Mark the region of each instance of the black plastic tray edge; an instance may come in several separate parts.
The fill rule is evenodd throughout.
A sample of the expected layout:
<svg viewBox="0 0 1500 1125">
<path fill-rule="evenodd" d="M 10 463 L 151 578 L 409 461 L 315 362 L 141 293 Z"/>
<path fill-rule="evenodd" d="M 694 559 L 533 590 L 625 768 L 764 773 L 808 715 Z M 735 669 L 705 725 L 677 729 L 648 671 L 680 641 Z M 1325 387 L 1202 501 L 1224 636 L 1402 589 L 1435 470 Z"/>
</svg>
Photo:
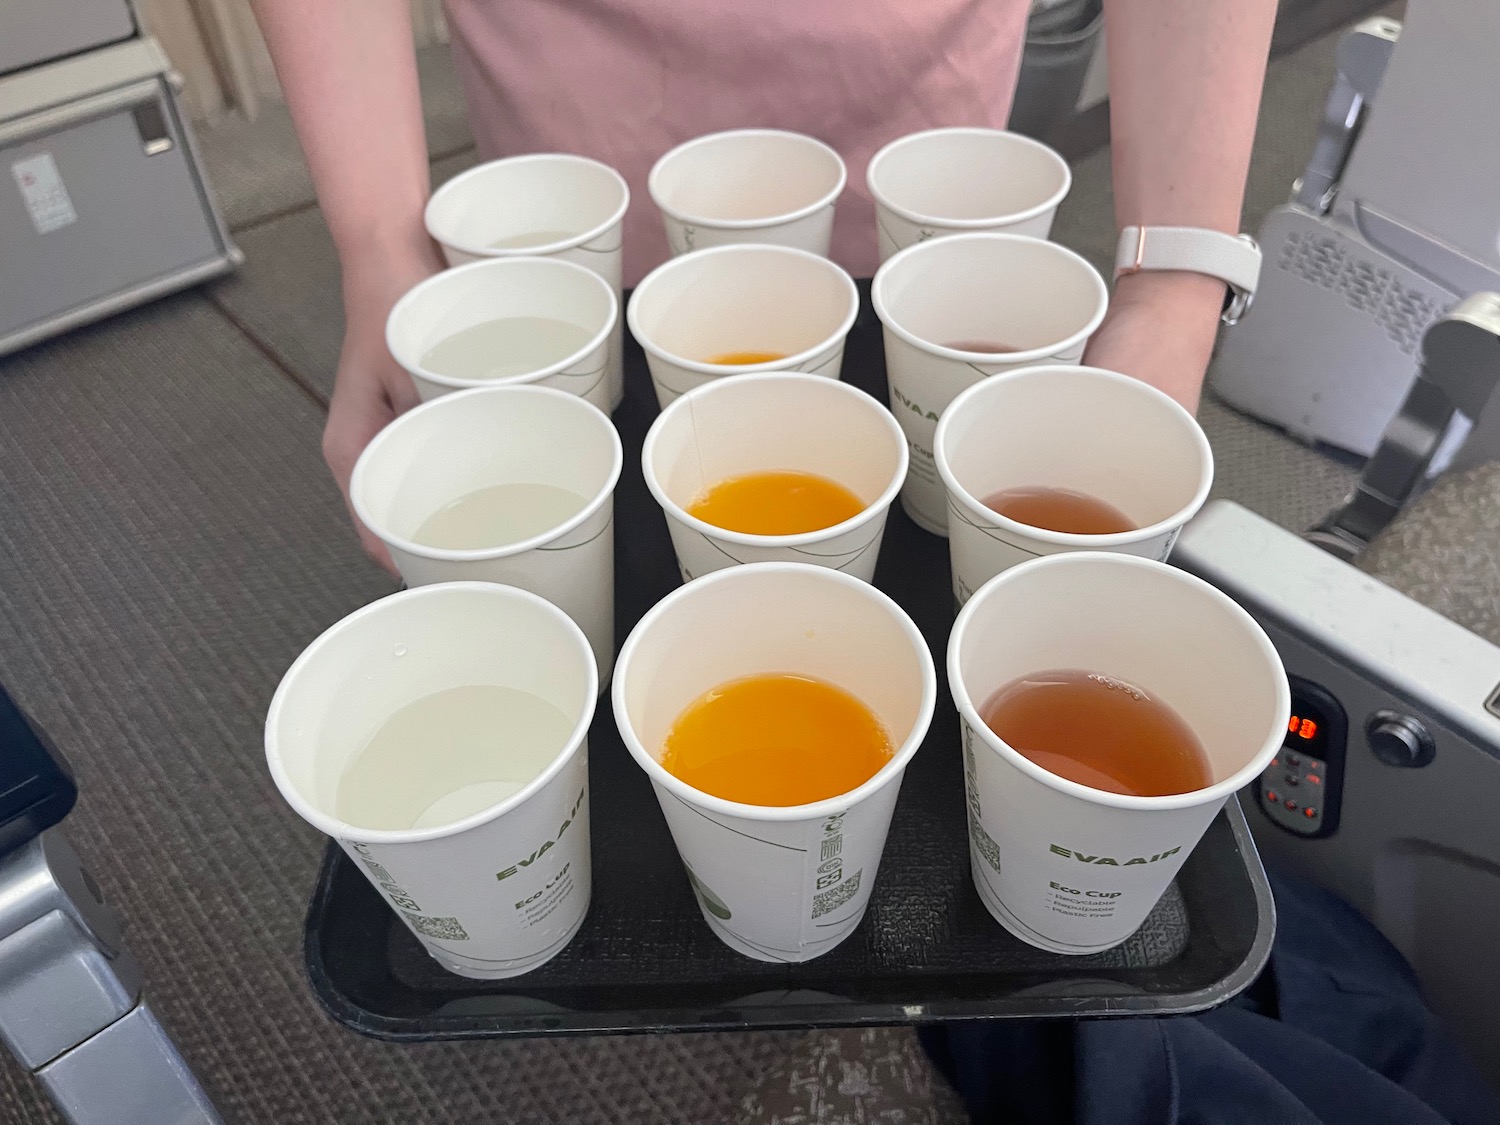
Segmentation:
<svg viewBox="0 0 1500 1125">
<path fill-rule="evenodd" d="M 1223 809 L 1255 895 L 1256 937 L 1246 958 L 1234 971 L 1212 985 L 1178 995 L 1101 998 L 1026 996 L 1024 1011 L 995 1011 L 991 1000 L 988 1011 L 956 1002 L 909 1006 L 847 1002 L 798 1008 L 803 1019 L 793 1022 L 782 1019 L 706 1019 L 702 1013 L 653 1013 L 657 1018 L 648 1023 L 630 1024 L 618 1013 L 577 1013 L 567 1026 L 543 1024 L 539 1017 L 519 1017 L 512 1027 L 496 1027 L 490 1017 L 452 1017 L 452 1025 L 439 1030 L 411 1028 L 410 1020 L 387 1016 L 360 1007 L 338 990 L 323 961 L 320 934 L 341 849 L 330 840 L 304 923 L 304 958 L 312 993 L 331 1019 L 362 1035 L 387 1042 L 417 1042 L 604 1034 L 643 1034 L 694 1031 L 776 1030 L 836 1027 L 933 1024 L 951 1021 L 1026 1018 L 1095 1018 L 1186 1015 L 1216 1007 L 1238 995 L 1254 981 L 1268 961 L 1275 932 L 1275 907 L 1270 885 L 1237 797 L 1232 797 Z"/>
</svg>

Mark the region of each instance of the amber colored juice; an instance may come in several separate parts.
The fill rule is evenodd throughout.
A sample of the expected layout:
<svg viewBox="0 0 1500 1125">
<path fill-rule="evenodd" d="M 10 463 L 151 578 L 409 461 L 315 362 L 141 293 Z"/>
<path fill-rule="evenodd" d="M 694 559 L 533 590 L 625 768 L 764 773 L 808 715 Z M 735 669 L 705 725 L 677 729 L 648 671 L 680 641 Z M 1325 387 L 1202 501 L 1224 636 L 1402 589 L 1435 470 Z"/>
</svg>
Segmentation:
<svg viewBox="0 0 1500 1125">
<path fill-rule="evenodd" d="M 785 353 L 766 351 L 739 351 L 723 353 L 709 358 L 706 362 L 717 365 L 742 366 L 777 361 L 787 358 Z"/>
<path fill-rule="evenodd" d="M 982 502 L 993 511 L 1031 527 L 1063 533 L 1082 534 L 1108 534 L 1138 530 L 1138 525 L 1120 510 L 1100 499 L 1074 490 L 1041 486 L 1030 486 L 1003 490 L 985 498 Z"/>
<path fill-rule="evenodd" d="M 727 479 L 714 485 L 694 499 L 686 510 L 695 517 L 725 530 L 758 535 L 788 535 L 821 530 L 843 522 L 864 510 L 865 505 L 854 493 L 836 482 L 815 474 L 793 471 L 764 471 Z"/>
<path fill-rule="evenodd" d="M 873 777 L 890 759 L 894 750 L 889 736 L 874 713 L 850 693 L 824 681 L 797 675 L 768 672 L 723 683 L 692 702 L 677 718 L 666 735 L 661 764 L 676 777 L 701 792 L 732 801 L 761 806 L 792 806 L 815 802 L 849 792 Z"/>
<path fill-rule="evenodd" d="M 1126 681 L 1080 670 L 1052 670 L 1027 675 L 1000 688 L 979 710 L 984 723 L 1001 739 L 1025 757 L 1055 775 L 1104 792 L 1142 796 L 1158 796 L 1191 792 L 1213 784 L 1212 770 L 1197 735 L 1173 709 Z"/>
</svg>

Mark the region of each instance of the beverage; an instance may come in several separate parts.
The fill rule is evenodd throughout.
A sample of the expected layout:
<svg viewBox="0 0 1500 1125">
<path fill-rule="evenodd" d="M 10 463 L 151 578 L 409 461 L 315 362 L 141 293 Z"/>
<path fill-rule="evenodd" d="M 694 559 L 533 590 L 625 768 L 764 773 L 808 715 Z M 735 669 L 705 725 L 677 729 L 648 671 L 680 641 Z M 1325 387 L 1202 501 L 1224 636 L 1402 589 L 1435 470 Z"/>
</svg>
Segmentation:
<svg viewBox="0 0 1500 1125">
<path fill-rule="evenodd" d="M 1125 681 L 1080 670 L 1054 670 L 1030 674 L 1001 687 L 980 709 L 981 718 L 992 731 L 1016 751 L 1053 774 L 1104 792 L 1142 796 L 1159 796 L 1192 792 L 1211 785 L 1214 777 L 1200 741 L 1185 721 L 1172 708 Z"/>
<path fill-rule="evenodd" d="M 717 527 L 746 534 L 767 535 L 788 535 L 814 531 L 834 526 L 859 514 L 865 506 L 858 496 L 837 482 L 815 474 L 793 471 L 766 471 L 747 474 L 719 482 L 697 497 L 687 508 L 688 513 Z"/>
<path fill-rule="evenodd" d="M 849 792 L 871 778 L 890 760 L 894 745 L 878 718 L 857 698 L 830 683 L 799 675 L 768 673 L 731 680 L 700 696 L 679 715 L 667 733 L 660 765 L 681 780 L 703 792 L 731 801 L 763 806 L 790 806 L 810 803 Z"/>
<path fill-rule="evenodd" d="M 585 347 L 594 334 L 575 324 L 549 317 L 520 316 L 501 318 L 476 324 L 442 340 L 420 357 L 419 365 L 432 373 L 453 378 L 472 380 L 496 379 L 538 371 L 562 362 Z"/>
<path fill-rule="evenodd" d="M 786 353 L 767 351 L 738 351 L 722 353 L 710 358 L 706 362 L 717 365 L 736 366 L 741 366 L 778 361 L 786 358 Z"/>
<path fill-rule="evenodd" d="M 517 249 L 528 249 L 571 239 L 579 232 L 568 230 L 544 230 L 540 231 L 518 233 L 498 239 L 490 243 L 489 247 L 496 250 Z"/>
<path fill-rule="evenodd" d="M 1121 511 L 1103 500 L 1069 489 L 1040 486 L 1028 486 L 1003 490 L 986 497 L 981 503 L 998 514 L 1039 529 L 1072 534 L 1112 534 L 1138 530 L 1138 525 Z"/>
<path fill-rule="evenodd" d="M 427 547 L 459 550 L 503 547 L 526 540 L 555 528 L 581 511 L 587 502 L 583 496 L 554 485 L 526 482 L 488 486 L 459 497 L 427 518 L 412 536 L 414 542 Z"/>
<path fill-rule="evenodd" d="M 444 690 L 409 703 L 384 722 L 351 760 L 338 780 L 334 814 L 351 825 L 372 830 L 431 828 L 453 823 L 507 799 L 537 777 L 566 745 L 574 723 L 556 707 L 530 692 L 493 685 L 471 685 Z"/>
<path fill-rule="evenodd" d="M 973 353 L 988 354 L 1003 354 L 1017 352 L 1024 349 L 1002 343 L 970 339 L 946 343 L 942 346 L 955 350 Z"/>
</svg>

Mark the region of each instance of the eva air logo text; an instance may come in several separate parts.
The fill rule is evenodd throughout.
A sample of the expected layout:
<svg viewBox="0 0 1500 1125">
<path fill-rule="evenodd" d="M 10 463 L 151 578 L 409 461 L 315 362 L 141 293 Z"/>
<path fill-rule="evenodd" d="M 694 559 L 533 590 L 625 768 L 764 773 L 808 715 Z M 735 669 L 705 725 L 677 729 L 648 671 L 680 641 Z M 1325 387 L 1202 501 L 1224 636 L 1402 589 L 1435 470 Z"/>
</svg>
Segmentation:
<svg viewBox="0 0 1500 1125">
<path fill-rule="evenodd" d="M 1118 866 L 1144 865 L 1153 863 L 1178 853 L 1182 850 L 1180 846 L 1149 856 L 1139 856 L 1122 859 L 1113 857 L 1088 854 L 1082 851 L 1063 847 L 1054 843 L 1049 845 L 1049 850 L 1053 853 L 1074 859 L 1082 863 L 1099 865 Z"/>
</svg>

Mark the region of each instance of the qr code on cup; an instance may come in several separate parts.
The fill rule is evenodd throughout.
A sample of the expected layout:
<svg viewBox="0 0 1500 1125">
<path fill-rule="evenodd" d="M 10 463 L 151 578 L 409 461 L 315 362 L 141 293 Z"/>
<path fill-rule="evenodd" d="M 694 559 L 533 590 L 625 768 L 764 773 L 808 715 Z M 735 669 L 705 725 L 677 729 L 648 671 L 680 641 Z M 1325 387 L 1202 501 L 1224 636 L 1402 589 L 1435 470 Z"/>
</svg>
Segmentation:
<svg viewBox="0 0 1500 1125">
<path fill-rule="evenodd" d="M 854 897 L 860 885 L 862 874 L 862 870 L 831 889 L 816 895 L 813 900 L 812 917 L 817 918 L 838 909 Z"/>
<path fill-rule="evenodd" d="M 469 940 L 469 936 L 455 917 L 433 917 L 403 912 L 405 918 L 414 932 L 421 936 L 437 940 L 454 941 L 462 941 Z"/>
</svg>

